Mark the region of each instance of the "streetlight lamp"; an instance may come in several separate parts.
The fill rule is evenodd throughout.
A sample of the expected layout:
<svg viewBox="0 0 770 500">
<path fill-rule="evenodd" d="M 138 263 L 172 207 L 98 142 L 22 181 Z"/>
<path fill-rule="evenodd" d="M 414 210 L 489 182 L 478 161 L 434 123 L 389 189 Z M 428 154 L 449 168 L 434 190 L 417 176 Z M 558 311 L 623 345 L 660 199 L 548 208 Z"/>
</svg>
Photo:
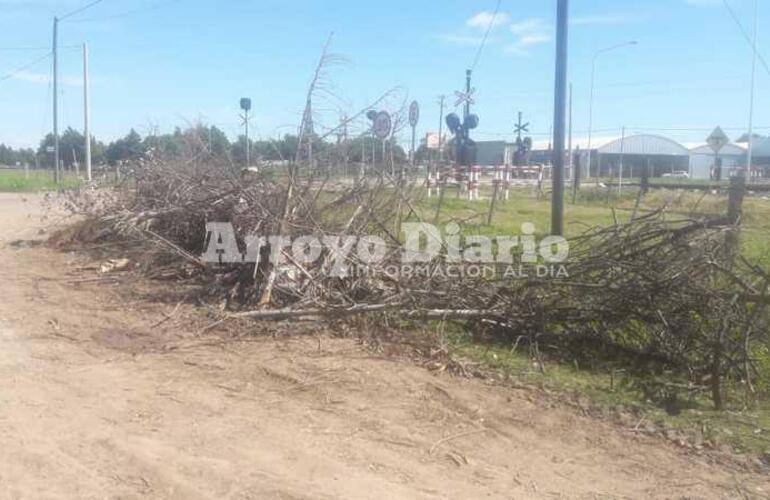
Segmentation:
<svg viewBox="0 0 770 500">
<path fill-rule="evenodd" d="M 596 52 L 593 57 L 590 90 L 589 113 L 588 144 L 588 154 L 587 159 L 588 177 L 590 177 L 592 156 L 592 143 L 593 121 L 593 112 L 595 89 L 595 81 L 596 65 L 598 57 L 603 54 L 609 52 L 625 47 L 638 45 L 638 41 L 630 41 L 602 49 Z M 597 170 L 597 178 L 599 173 Z"/>
</svg>

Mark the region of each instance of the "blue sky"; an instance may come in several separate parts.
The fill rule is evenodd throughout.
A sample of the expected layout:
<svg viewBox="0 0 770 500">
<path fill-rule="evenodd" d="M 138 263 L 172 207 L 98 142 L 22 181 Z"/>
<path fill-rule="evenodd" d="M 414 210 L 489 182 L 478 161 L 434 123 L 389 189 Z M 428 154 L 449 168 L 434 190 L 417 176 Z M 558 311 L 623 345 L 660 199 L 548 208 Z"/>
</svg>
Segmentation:
<svg viewBox="0 0 770 500">
<path fill-rule="evenodd" d="M 106 0 L 61 24 L 62 65 L 62 126 L 82 127 L 81 54 L 76 46 L 88 41 L 91 53 L 93 134 L 102 139 L 114 139 L 133 127 L 143 135 L 157 126 L 163 132 L 198 121 L 216 124 L 234 138 L 239 131 L 238 100 L 243 96 L 253 97 L 255 135 L 266 137 L 297 130 L 307 84 L 327 36 L 334 31 L 331 50 L 347 61 L 327 71 L 334 96 L 316 101 L 318 127 L 332 126 L 342 113 L 353 113 L 392 88 L 398 89 L 383 106 L 394 110 L 413 98 L 423 105 L 419 135 L 438 126 L 438 96 L 460 90 L 495 7 L 495 0 L 391 1 L 331 0 Z M 623 126 L 631 132 L 660 133 L 681 141 L 700 142 L 718 123 L 734 138 L 748 125 L 751 50 L 721 0 L 649 0 L 642 2 L 599 0 L 571 1 L 570 80 L 574 86 L 574 136 L 586 136 L 591 59 L 597 50 L 633 39 L 639 44 L 608 53 L 598 58 L 594 136 L 618 136 Z M 511 138 L 516 111 L 522 110 L 536 140 L 548 140 L 552 116 L 555 1 L 504 0 L 474 76 L 477 104 L 473 110 L 482 118 L 476 140 Z M 85 4 L 86 0 L 0 0 L 0 78 L 49 51 L 53 15 L 65 13 Z M 20 146 L 34 146 L 50 128 L 50 60 L 46 60 L 0 83 L 0 142 Z M 756 119 L 758 133 L 770 133 L 770 76 L 761 64 L 757 71 Z M 759 52 L 770 60 L 770 1 L 760 0 Z M 752 29 L 752 0 L 728 0 L 747 29 Z"/>
</svg>

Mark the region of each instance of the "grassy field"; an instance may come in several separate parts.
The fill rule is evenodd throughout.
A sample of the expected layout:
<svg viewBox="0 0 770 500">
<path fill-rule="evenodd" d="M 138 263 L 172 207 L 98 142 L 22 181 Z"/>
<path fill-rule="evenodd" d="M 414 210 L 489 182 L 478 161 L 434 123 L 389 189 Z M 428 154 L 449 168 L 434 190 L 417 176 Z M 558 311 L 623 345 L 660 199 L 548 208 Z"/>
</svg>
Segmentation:
<svg viewBox="0 0 770 500">
<path fill-rule="evenodd" d="M 541 237 L 549 234 L 551 221 L 551 199 L 546 196 L 538 197 L 530 190 L 513 190 L 508 201 L 500 201 L 496 204 L 491 226 L 487 224 L 490 200 L 470 201 L 458 196 L 454 191 L 448 191 L 443 200 L 438 223 L 443 224 L 453 220 L 462 221 L 467 233 L 487 235 L 520 235 L 522 223 L 535 223 L 537 235 Z M 585 189 L 575 203 L 565 202 L 565 229 L 567 238 L 576 237 L 593 227 L 612 225 L 616 221 L 622 223 L 630 221 L 636 204 L 637 190 L 631 188 L 620 197 L 615 192 L 608 198 L 605 190 Z M 665 208 L 668 216 L 673 219 L 701 215 L 725 215 L 727 211 L 727 196 L 692 192 L 660 190 L 649 193 L 639 206 L 639 213 Z M 770 199 L 752 197 L 745 200 L 741 241 L 744 255 L 770 268 Z M 435 196 L 423 200 L 420 206 L 421 215 L 425 221 L 434 221 L 440 199 Z"/>
<path fill-rule="evenodd" d="M 48 191 L 77 187 L 82 181 L 73 175 L 67 173 L 59 186 L 54 181 L 52 172 L 48 171 L 40 171 L 30 170 L 28 177 L 23 170 L 11 169 L 0 170 L 0 192 L 13 192 L 26 193 Z"/>
</svg>

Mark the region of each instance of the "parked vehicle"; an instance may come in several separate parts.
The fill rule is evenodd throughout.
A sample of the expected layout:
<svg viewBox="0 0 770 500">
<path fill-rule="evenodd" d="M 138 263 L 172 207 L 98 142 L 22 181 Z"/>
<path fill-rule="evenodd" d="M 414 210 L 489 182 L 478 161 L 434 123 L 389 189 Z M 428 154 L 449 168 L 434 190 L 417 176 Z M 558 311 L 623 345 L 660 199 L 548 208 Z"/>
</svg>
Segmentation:
<svg viewBox="0 0 770 500">
<path fill-rule="evenodd" d="M 690 177 L 689 173 L 684 171 L 678 171 L 676 172 L 668 173 L 663 175 L 664 178 L 685 179 L 689 179 Z"/>
</svg>

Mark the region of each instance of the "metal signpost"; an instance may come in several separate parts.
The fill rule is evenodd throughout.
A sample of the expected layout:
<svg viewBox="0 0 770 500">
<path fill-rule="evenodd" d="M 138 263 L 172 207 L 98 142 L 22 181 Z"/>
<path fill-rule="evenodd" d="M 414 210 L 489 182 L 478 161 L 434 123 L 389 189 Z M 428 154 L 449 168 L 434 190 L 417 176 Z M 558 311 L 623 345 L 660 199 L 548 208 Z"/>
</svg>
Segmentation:
<svg viewBox="0 0 770 500">
<path fill-rule="evenodd" d="M 409 113 L 409 123 L 412 129 L 411 156 L 411 163 L 414 168 L 416 161 L 416 128 L 418 124 L 420 115 L 420 109 L 418 101 L 413 101 L 410 106 Z"/>
<path fill-rule="evenodd" d="M 392 129 L 392 120 L 390 114 L 384 110 L 376 113 L 372 113 L 369 115 L 373 120 L 373 132 L 376 137 L 382 141 L 382 153 L 383 165 L 386 163 L 386 150 L 385 141 L 390 136 Z"/>
<path fill-rule="evenodd" d="M 522 123 L 522 112 L 518 112 L 518 121 L 515 126 L 515 132 L 517 135 L 517 141 L 521 141 L 522 137 L 522 133 L 528 133 L 530 124 L 529 122 L 525 123 Z"/>
<path fill-rule="evenodd" d="M 250 98 L 242 98 L 240 101 L 240 106 L 244 113 L 241 117 L 243 124 L 245 128 L 245 136 L 246 142 L 245 146 L 246 168 L 248 168 L 251 166 L 250 161 L 250 152 L 249 129 L 249 113 L 252 107 L 252 102 Z"/>
<path fill-rule="evenodd" d="M 528 133 L 530 124 L 529 122 L 523 124 L 522 116 L 522 112 L 518 112 L 518 122 L 514 126 L 514 131 L 517 136 L 516 143 L 516 147 L 517 147 L 514 160 L 514 166 L 518 167 L 523 166 L 522 164 L 531 147 L 532 142 L 530 138 L 522 139 L 522 133 Z"/>
</svg>

